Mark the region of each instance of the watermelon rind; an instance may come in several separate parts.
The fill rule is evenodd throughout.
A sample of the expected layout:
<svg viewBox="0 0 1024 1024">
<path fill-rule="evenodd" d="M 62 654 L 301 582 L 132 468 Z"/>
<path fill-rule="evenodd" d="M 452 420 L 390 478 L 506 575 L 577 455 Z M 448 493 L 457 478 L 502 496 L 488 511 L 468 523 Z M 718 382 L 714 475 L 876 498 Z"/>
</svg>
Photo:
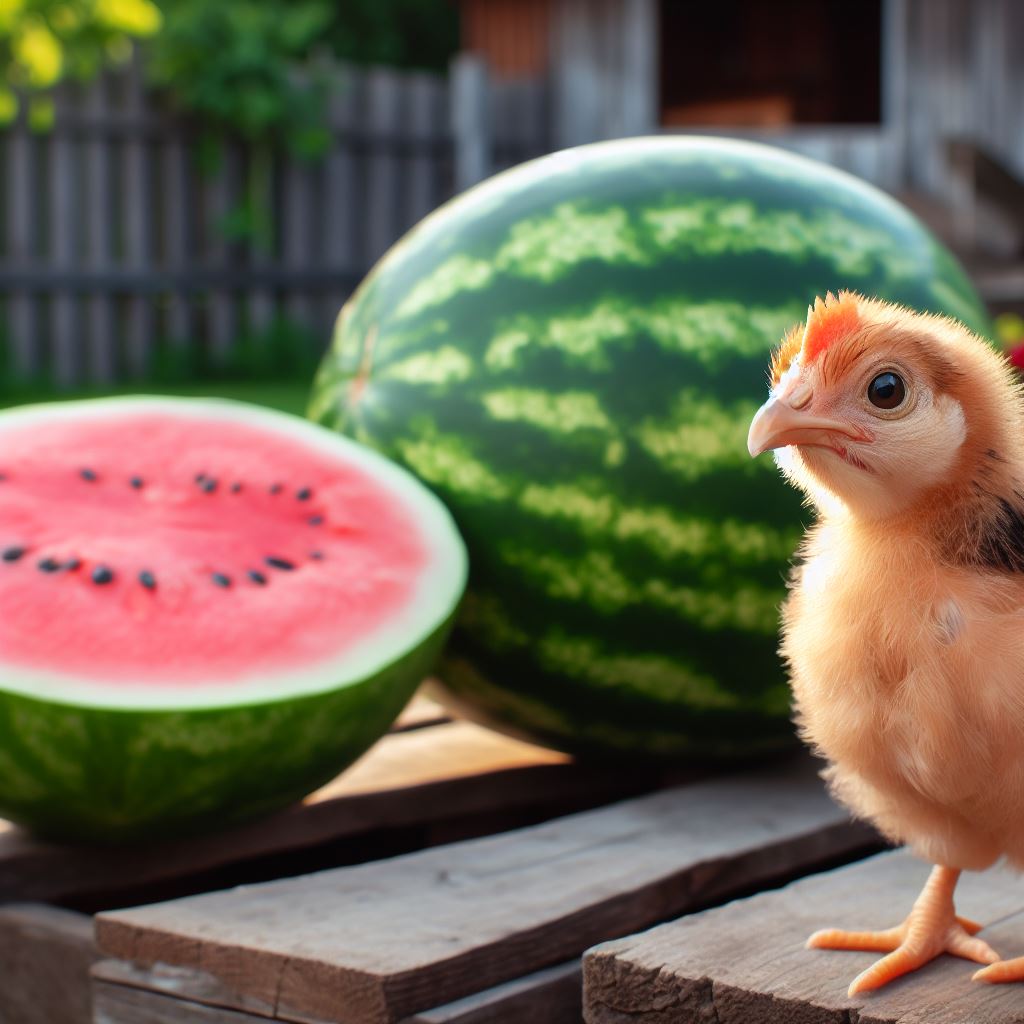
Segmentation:
<svg viewBox="0 0 1024 1024">
<path fill-rule="evenodd" d="M 464 545 L 445 506 L 405 470 L 365 447 L 290 415 L 226 400 L 141 396 L 27 406 L 0 414 L 0 446 L 6 430 L 60 418 L 101 417 L 136 411 L 250 422 L 366 469 L 413 510 L 432 554 L 432 569 L 403 613 L 343 654 L 289 671 L 255 672 L 242 679 L 190 679 L 187 686 L 133 684 L 23 668 L 0 660 L 0 814 L 52 838 L 110 842 L 154 840 L 223 828 L 275 810 L 308 794 L 360 757 L 383 733 L 436 662 L 452 624 L 466 583 L 467 561 Z"/>
<path fill-rule="evenodd" d="M 847 173 L 770 146 L 712 137 L 665 136 L 598 143 L 553 154 L 499 174 L 433 212 L 386 253 L 341 311 L 311 396 L 310 418 L 374 447 L 408 467 L 447 503 L 466 541 L 473 564 L 466 599 L 439 668 L 440 694 L 456 710 L 497 728 L 565 750 L 601 756 L 738 757 L 794 745 L 788 685 L 777 653 L 778 611 L 788 565 L 808 517 L 793 489 L 780 487 L 772 459 L 751 460 L 745 446 L 748 425 L 764 396 L 769 352 L 818 295 L 844 288 L 957 318 L 985 336 L 992 332 L 984 307 L 956 259 L 898 202 Z"/>
</svg>

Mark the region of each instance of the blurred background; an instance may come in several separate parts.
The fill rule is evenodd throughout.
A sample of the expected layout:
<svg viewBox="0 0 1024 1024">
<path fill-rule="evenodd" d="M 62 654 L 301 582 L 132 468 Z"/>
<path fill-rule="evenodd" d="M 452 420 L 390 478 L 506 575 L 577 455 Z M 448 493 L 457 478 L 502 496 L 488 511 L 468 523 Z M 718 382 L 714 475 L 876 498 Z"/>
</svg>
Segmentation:
<svg viewBox="0 0 1024 1024">
<path fill-rule="evenodd" d="M 619 136 L 694 131 L 759 139 L 827 161 L 891 192 L 914 209 L 961 257 L 1006 333 L 1024 332 L 1024 74 L 1016 49 L 1024 35 L 1024 3 L 1000 0 L 506 0 L 0 0 L 0 403 L 57 393 L 149 389 L 231 394 L 302 411 L 310 378 L 340 305 L 379 256 L 414 223 L 452 195 L 505 167 L 558 148 Z"/>
</svg>

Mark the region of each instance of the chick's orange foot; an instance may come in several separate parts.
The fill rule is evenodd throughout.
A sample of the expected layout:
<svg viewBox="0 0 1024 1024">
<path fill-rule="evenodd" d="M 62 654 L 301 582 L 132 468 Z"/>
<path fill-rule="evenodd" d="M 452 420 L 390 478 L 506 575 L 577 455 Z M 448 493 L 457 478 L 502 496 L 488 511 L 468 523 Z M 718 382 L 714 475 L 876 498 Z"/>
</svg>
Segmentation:
<svg viewBox="0 0 1024 1024">
<path fill-rule="evenodd" d="M 981 969 L 973 974 L 972 979 L 992 983 L 1003 983 L 1024 981 L 1024 957 L 1018 957 L 1007 960 L 1001 960 Z"/>
<path fill-rule="evenodd" d="M 886 952 L 885 956 L 855 978 L 848 989 L 849 996 L 879 988 L 892 980 L 919 968 L 944 953 L 989 965 L 1002 966 L 997 953 L 984 941 L 975 937 L 981 925 L 955 915 L 952 895 L 960 872 L 954 869 L 936 866 L 906 920 L 898 926 L 880 931 L 848 931 L 829 929 L 816 932 L 806 941 L 809 948 Z M 1024 978 L 1024 957 L 1019 966 L 1020 976 Z M 987 968 L 974 976 L 984 975 Z M 1004 980 L 996 977 L 987 980 Z"/>
</svg>

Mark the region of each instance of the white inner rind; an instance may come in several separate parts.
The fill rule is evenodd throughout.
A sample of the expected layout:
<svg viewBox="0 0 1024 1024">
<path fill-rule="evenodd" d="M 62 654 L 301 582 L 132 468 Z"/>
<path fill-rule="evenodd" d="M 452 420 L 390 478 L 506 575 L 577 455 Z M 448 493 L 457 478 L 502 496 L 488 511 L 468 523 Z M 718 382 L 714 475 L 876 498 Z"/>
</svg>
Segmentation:
<svg viewBox="0 0 1024 1024">
<path fill-rule="evenodd" d="M 119 398 L 27 406 L 0 414 L 0 449 L 4 431 L 24 428 L 36 421 L 103 419 L 158 412 L 186 419 L 249 424 L 296 440 L 309 448 L 364 470 L 404 506 L 412 509 L 428 554 L 408 603 L 360 640 L 347 643 L 344 654 L 283 671 L 234 677 L 229 681 L 190 679 L 187 687 L 175 688 L 173 684 L 118 681 L 115 685 L 78 675 L 33 669 L 5 661 L 0 649 L 0 689 L 47 701 L 101 708 L 186 710 L 261 703 L 332 691 L 371 677 L 419 646 L 454 612 L 464 590 L 468 568 L 467 553 L 446 506 L 408 472 L 366 447 L 297 417 L 228 400 L 132 396 Z"/>
</svg>

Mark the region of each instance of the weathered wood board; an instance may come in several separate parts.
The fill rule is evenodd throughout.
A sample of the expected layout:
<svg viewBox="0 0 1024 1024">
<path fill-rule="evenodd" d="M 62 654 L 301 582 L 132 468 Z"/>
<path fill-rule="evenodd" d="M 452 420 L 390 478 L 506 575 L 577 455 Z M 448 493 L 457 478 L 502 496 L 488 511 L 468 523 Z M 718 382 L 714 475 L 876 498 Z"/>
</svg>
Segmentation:
<svg viewBox="0 0 1024 1024">
<path fill-rule="evenodd" d="M 902 850 L 801 880 L 782 889 L 761 894 L 598 946 L 584 957 L 584 1005 L 587 1024 L 842 1024 L 1007 1024 L 1024 1021 L 1024 986 L 976 984 L 969 979 L 978 965 L 948 955 L 878 991 L 847 999 L 848 983 L 881 954 L 804 949 L 806 937 L 820 927 L 875 929 L 898 923 L 907 913 L 928 874 L 929 866 Z M 1004 957 L 1024 955 L 1024 880 L 1006 869 L 963 876 L 957 891 L 957 909 L 964 915 L 987 925 L 980 934 Z"/>
<path fill-rule="evenodd" d="M 757 771 L 697 783 L 496 836 L 456 843 L 386 860 L 97 916 L 97 938 L 103 954 L 142 966 L 171 965 L 195 971 L 194 983 L 182 982 L 181 994 L 202 1002 L 289 1021 L 325 1020 L 353 1024 L 387 1024 L 576 957 L 596 941 L 621 934 L 859 850 L 874 840 L 868 829 L 852 824 L 828 798 L 809 758 L 797 758 Z"/>
<path fill-rule="evenodd" d="M 0 908 L 0 1023 L 5 1024 L 87 1024 L 91 1019 L 89 986 L 86 982 L 91 964 L 97 959 L 91 919 L 84 915 L 44 905 L 30 904 L 10 904 Z"/>
<path fill-rule="evenodd" d="M 95 1024 L 174 1024 L 192 1020 L 214 1024 L 257 1024 L 268 1019 L 257 1005 L 253 1013 L 216 1006 L 222 995 L 222 986 L 210 979 L 201 979 L 192 971 L 160 965 L 145 970 L 120 961 L 106 960 L 97 963 L 92 971 Z M 579 959 L 513 980 L 447 1004 L 422 1011 L 402 1020 L 401 1024 L 532 1024 L 582 1024 L 581 1009 L 582 970 Z M 199 997 L 209 1002 L 196 1002 Z"/>
</svg>

